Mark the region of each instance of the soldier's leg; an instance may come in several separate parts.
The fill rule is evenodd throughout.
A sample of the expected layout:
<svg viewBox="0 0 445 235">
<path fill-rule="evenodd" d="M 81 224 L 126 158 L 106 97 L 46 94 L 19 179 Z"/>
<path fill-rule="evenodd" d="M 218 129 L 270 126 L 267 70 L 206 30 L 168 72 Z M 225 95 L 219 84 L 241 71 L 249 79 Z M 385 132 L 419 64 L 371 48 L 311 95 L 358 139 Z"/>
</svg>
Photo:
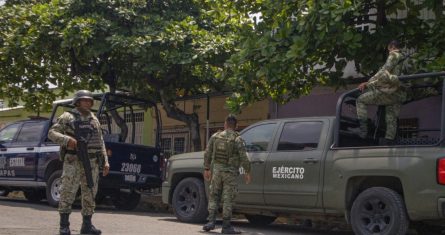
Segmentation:
<svg viewBox="0 0 445 235">
<path fill-rule="evenodd" d="M 70 229 L 69 216 L 71 212 L 72 203 L 74 202 L 77 191 L 79 187 L 80 176 L 79 174 L 80 166 L 78 161 L 71 156 L 70 161 L 66 158 L 63 165 L 62 182 L 60 189 L 60 195 L 59 208 L 58 208 L 60 215 L 60 224 L 59 235 L 70 235 Z"/>
<path fill-rule="evenodd" d="M 403 103 L 406 99 L 407 95 L 405 91 L 398 91 L 391 94 L 387 94 L 382 96 L 380 101 L 382 105 L 386 105 L 385 110 L 385 116 L 386 128 L 385 139 L 390 140 L 394 140 L 396 136 L 397 130 L 397 120 L 400 112 L 402 101 Z"/>
<path fill-rule="evenodd" d="M 378 95 L 378 91 L 374 90 L 371 90 L 364 93 L 358 97 L 356 101 L 357 117 L 359 121 L 359 128 L 360 132 L 359 135 L 361 138 L 365 138 L 367 136 L 368 132 L 368 114 L 367 109 L 368 105 L 370 105 L 375 104 L 376 100 L 376 98 Z"/>
<path fill-rule="evenodd" d="M 92 189 L 88 188 L 85 172 L 82 166 L 81 173 L 80 184 L 82 193 L 81 198 L 82 207 L 81 214 L 84 215 L 92 215 L 94 212 L 96 204 L 95 203 L 95 197 L 97 193 L 98 187 L 99 173 L 99 169 L 96 158 L 89 161 L 91 166 L 92 172 L 91 172 L 93 179 L 93 183 L 94 185 Z"/>
<path fill-rule="evenodd" d="M 397 130 L 397 121 L 400 111 L 401 105 L 399 104 L 393 104 L 395 105 L 390 105 L 385 107 L 386 115 L 385 114 L 386 125 L 386 129 L 385 138 L 389 140 L 394 140 L 396 136 Z"/>
<path fill-rule="evenodd" d="M 82 167 L 81 174 L 81 179 L 82 201 L 81 199 L 82 204 L 82 208 L 81 213 L 83 217 L 83 221 L 81 229 L 81 234 L 101 234 L 101 230 L 95 228 L 91 220 L 94 213 L 95 205 L 95 197 L 97 193 L 98 188 L 99 174 L 99 167 L 96 158 L 90 160 L 91 169 L 91 173 L 93 178 L 93 183 L 94 185 L 92 189 L 88 188 L 85 172 Z"/>
<path fill-rule="evenodd" d="M 216 216 L 218 209 L 221 197 L 222 183 L 222 178 L 221 173 L 223 173 L 218 170 L 214 169 L 212 171 L 212 176 L 209 189 L 208 210 L 209 214 L 207 220 L 208 218 L 208 223 L 203 226 L 203 230 L 208 231 L 215 229 Z"/>
<path fill-rule="evenodd" d="M 62 181 L 60 188 L 60 199 L 58 209 L 59 213 L 71 213 L 71 206 L 75 199 L 76 194 L 79 187 L 80 179 L 80 175 L 79 173 L 81 166 L 78 160 L 73 160 L 75 161 L 69 162 L 66 158 L 63 165 L 63 172 L 61 177 Z"/>
<path fill-rule="evenodd" d="M 240 232 L 235 229 L 231 224 L 232 211 L 233 207 L 234 200 L 236 196 L 237 192 L 237 184 L 236 180 L 237 174 L 235 173 L 229 172 L 225 172 L 224 176 L 223 185 L 224 183 L 222 196 L 223 204 L 223 222 L 222 231 L 220 231 L 224 234 L 239 234 Z"/>
</svg>

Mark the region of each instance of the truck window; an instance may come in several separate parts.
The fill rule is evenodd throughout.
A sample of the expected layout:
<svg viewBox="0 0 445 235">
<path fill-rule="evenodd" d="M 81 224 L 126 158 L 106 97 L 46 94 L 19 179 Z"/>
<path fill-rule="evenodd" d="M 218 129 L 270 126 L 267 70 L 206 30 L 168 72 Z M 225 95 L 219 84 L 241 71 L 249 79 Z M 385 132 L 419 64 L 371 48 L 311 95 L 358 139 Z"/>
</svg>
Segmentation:
<svg viewBox="0 0 445 235">
<path fill-rule="evenodd" d="M 274 131 L 277 125 L 276 123 L 269 123 L 267 124 L 259 125 L 249 129 L 242 134 L 242 138 L 243 138 L 246 144 L 246 148 L 248 152 L 258 152 L 265 151 L 267 150 L 269 145 L 272 141 Z"/>
<path fill-rule="evenodd" d="M 17 142 L 36 143 L 40 141 L 41 136 L 44 126 L 45 122 L 35 122 L 33 123 L 25 123 L 21 129 L 19 133 L 17 138 Z"/>
<path fill-rule="evenodd" d="M 17 132 L 20 125 L 20 124 L 16 123 L 18 124 L 13 124 L 6 127 L 0 131 L 0 143 L 8 143 L 12 142 L 13 139 Z"/>
<path fill-rule="evenodd" d="M 309 150 L 316 149 L 318 146 L 319 141 L 323 122 L 289 122 L 284 125 L 283 130 L 280 137 L 277 149 L 279 151 Z"/>
</svg>

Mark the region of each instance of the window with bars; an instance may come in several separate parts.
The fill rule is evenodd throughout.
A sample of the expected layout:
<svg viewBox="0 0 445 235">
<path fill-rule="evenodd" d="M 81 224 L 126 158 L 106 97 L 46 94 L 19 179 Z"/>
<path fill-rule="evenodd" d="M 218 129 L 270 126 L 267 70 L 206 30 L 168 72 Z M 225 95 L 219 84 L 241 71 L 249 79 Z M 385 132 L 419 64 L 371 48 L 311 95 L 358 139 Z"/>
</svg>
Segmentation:
<svg viewBox="0 0 445 235">
<path fill-rule="evenodd" d="M 144 112 L 135 112 L 134 114 L 134 118 L 135 122 L 143 122 L 144 120 Z M 132 122 L 131 115 L 132 114 L 129 113 L 125 114 L 125 120 L 128 124 L 128 122 Z"/>
<path fill-rule="evenodd" d="M 174 138 L 174 150 L 175 154 L 180 153 L 184 153 L 185 151 L 185 138 L 183 137 L 176 137 L 178 138 Z"/>
<path fill-rule="evenodd" d="M 187 152 L 188 133 L 167 133 L 162 136 L 161 141 L 161 147 L 163 151 L 167 156 L 167 157 L 176 154 Z"/>
<path fill-rule="evenodd" d="M 171 138 L 162 138 L 161 141 L 161 147 L 162 151 L 166 154 L 171 154 Z"/>
<path fill-rule="evenodd" d="M 406 119 L 401 118 L 400 120 L 399 118 L 399 130 L 398 128 L 400 138 L 414 138 L 418 137 L 418 130 L 419 126 L 418 122 L 418 118 L 404 118 Z"/>
</svg>

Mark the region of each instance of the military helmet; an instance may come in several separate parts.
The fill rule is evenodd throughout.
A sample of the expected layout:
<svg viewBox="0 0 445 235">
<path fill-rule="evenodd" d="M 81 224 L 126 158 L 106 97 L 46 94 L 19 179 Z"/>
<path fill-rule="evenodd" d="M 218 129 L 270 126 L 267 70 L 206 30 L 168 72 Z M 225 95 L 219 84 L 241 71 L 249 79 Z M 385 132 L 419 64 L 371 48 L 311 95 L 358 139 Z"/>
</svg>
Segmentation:
<svg viewBox="0 0 445 235">
<path fill-rule="evenodd" d="M 75 105 L 79 99 L 91 99 L 89 100 L 94 101 L 93 96 L 91 92 L 87 90 L 80 90 L 76 92 L 73 99 L 72 104 L 74 104 Z"/>
</svg>

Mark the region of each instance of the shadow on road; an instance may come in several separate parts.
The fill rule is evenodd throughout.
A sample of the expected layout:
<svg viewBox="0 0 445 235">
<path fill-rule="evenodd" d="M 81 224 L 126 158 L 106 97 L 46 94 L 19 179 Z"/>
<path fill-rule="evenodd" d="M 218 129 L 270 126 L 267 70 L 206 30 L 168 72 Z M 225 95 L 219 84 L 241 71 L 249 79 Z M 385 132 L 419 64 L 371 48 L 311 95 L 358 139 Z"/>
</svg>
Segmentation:
<svg viewBox="0 0 445 235">
<path fill-rule="evenodd" d="M 52 208 L 54 207 L 49 206 L 45 200 L 38 202 L 30 202 L 26 199 L 18 198 L 0 197 L 0 205 L 12 207 L 24 207 L 29 208 L 40 211 L 57 211 L 57 208 Z M 173 215 L 163 212 L 157 212 L 145 211 L 141 208 L 131 211 L 126 211 L 115 209 L 114 206 L 105 204 L 98 204 L 95 211 L 100 211 L 100 213 L 110 214 L 133 215 L 146 216 L 155 215 L 158 217 L 170 217 Z M 73 210 L 78 212 L 81 208 L 80 202 L 75 202 L 73 205 Z"/>
<path fill-rule="evenodd" d="M 270 225 L 264 226 L 254 225 L 245 220 L 237 220 L 232 222 L 233 226 L 242 231 L 242 234 L 253 235 L 262 235 L 271 234 L 284 233 L 288 234 L 290 233 L 294 234 L 298 234 L 302 233 L 306 235 L 326 234 L 328 231 L 330 235 L 353 235 L 352 231 L 334 231 L 319 229 L 310 228 L 299 225 L 277 224 L 275 223 Z M 200 234 L 220 234 L 222 224 L 222 220 L 218 220 L 216 229 L 208 232 L 203 231 L 199 231 Z M 169 217 L 164 219 L 159 219 L 167 222 L 178 223 L 183 223 L 173 217 Z M 253 232 L 259 228 L 261 228 L 261 232 Z"/>
</svg>

